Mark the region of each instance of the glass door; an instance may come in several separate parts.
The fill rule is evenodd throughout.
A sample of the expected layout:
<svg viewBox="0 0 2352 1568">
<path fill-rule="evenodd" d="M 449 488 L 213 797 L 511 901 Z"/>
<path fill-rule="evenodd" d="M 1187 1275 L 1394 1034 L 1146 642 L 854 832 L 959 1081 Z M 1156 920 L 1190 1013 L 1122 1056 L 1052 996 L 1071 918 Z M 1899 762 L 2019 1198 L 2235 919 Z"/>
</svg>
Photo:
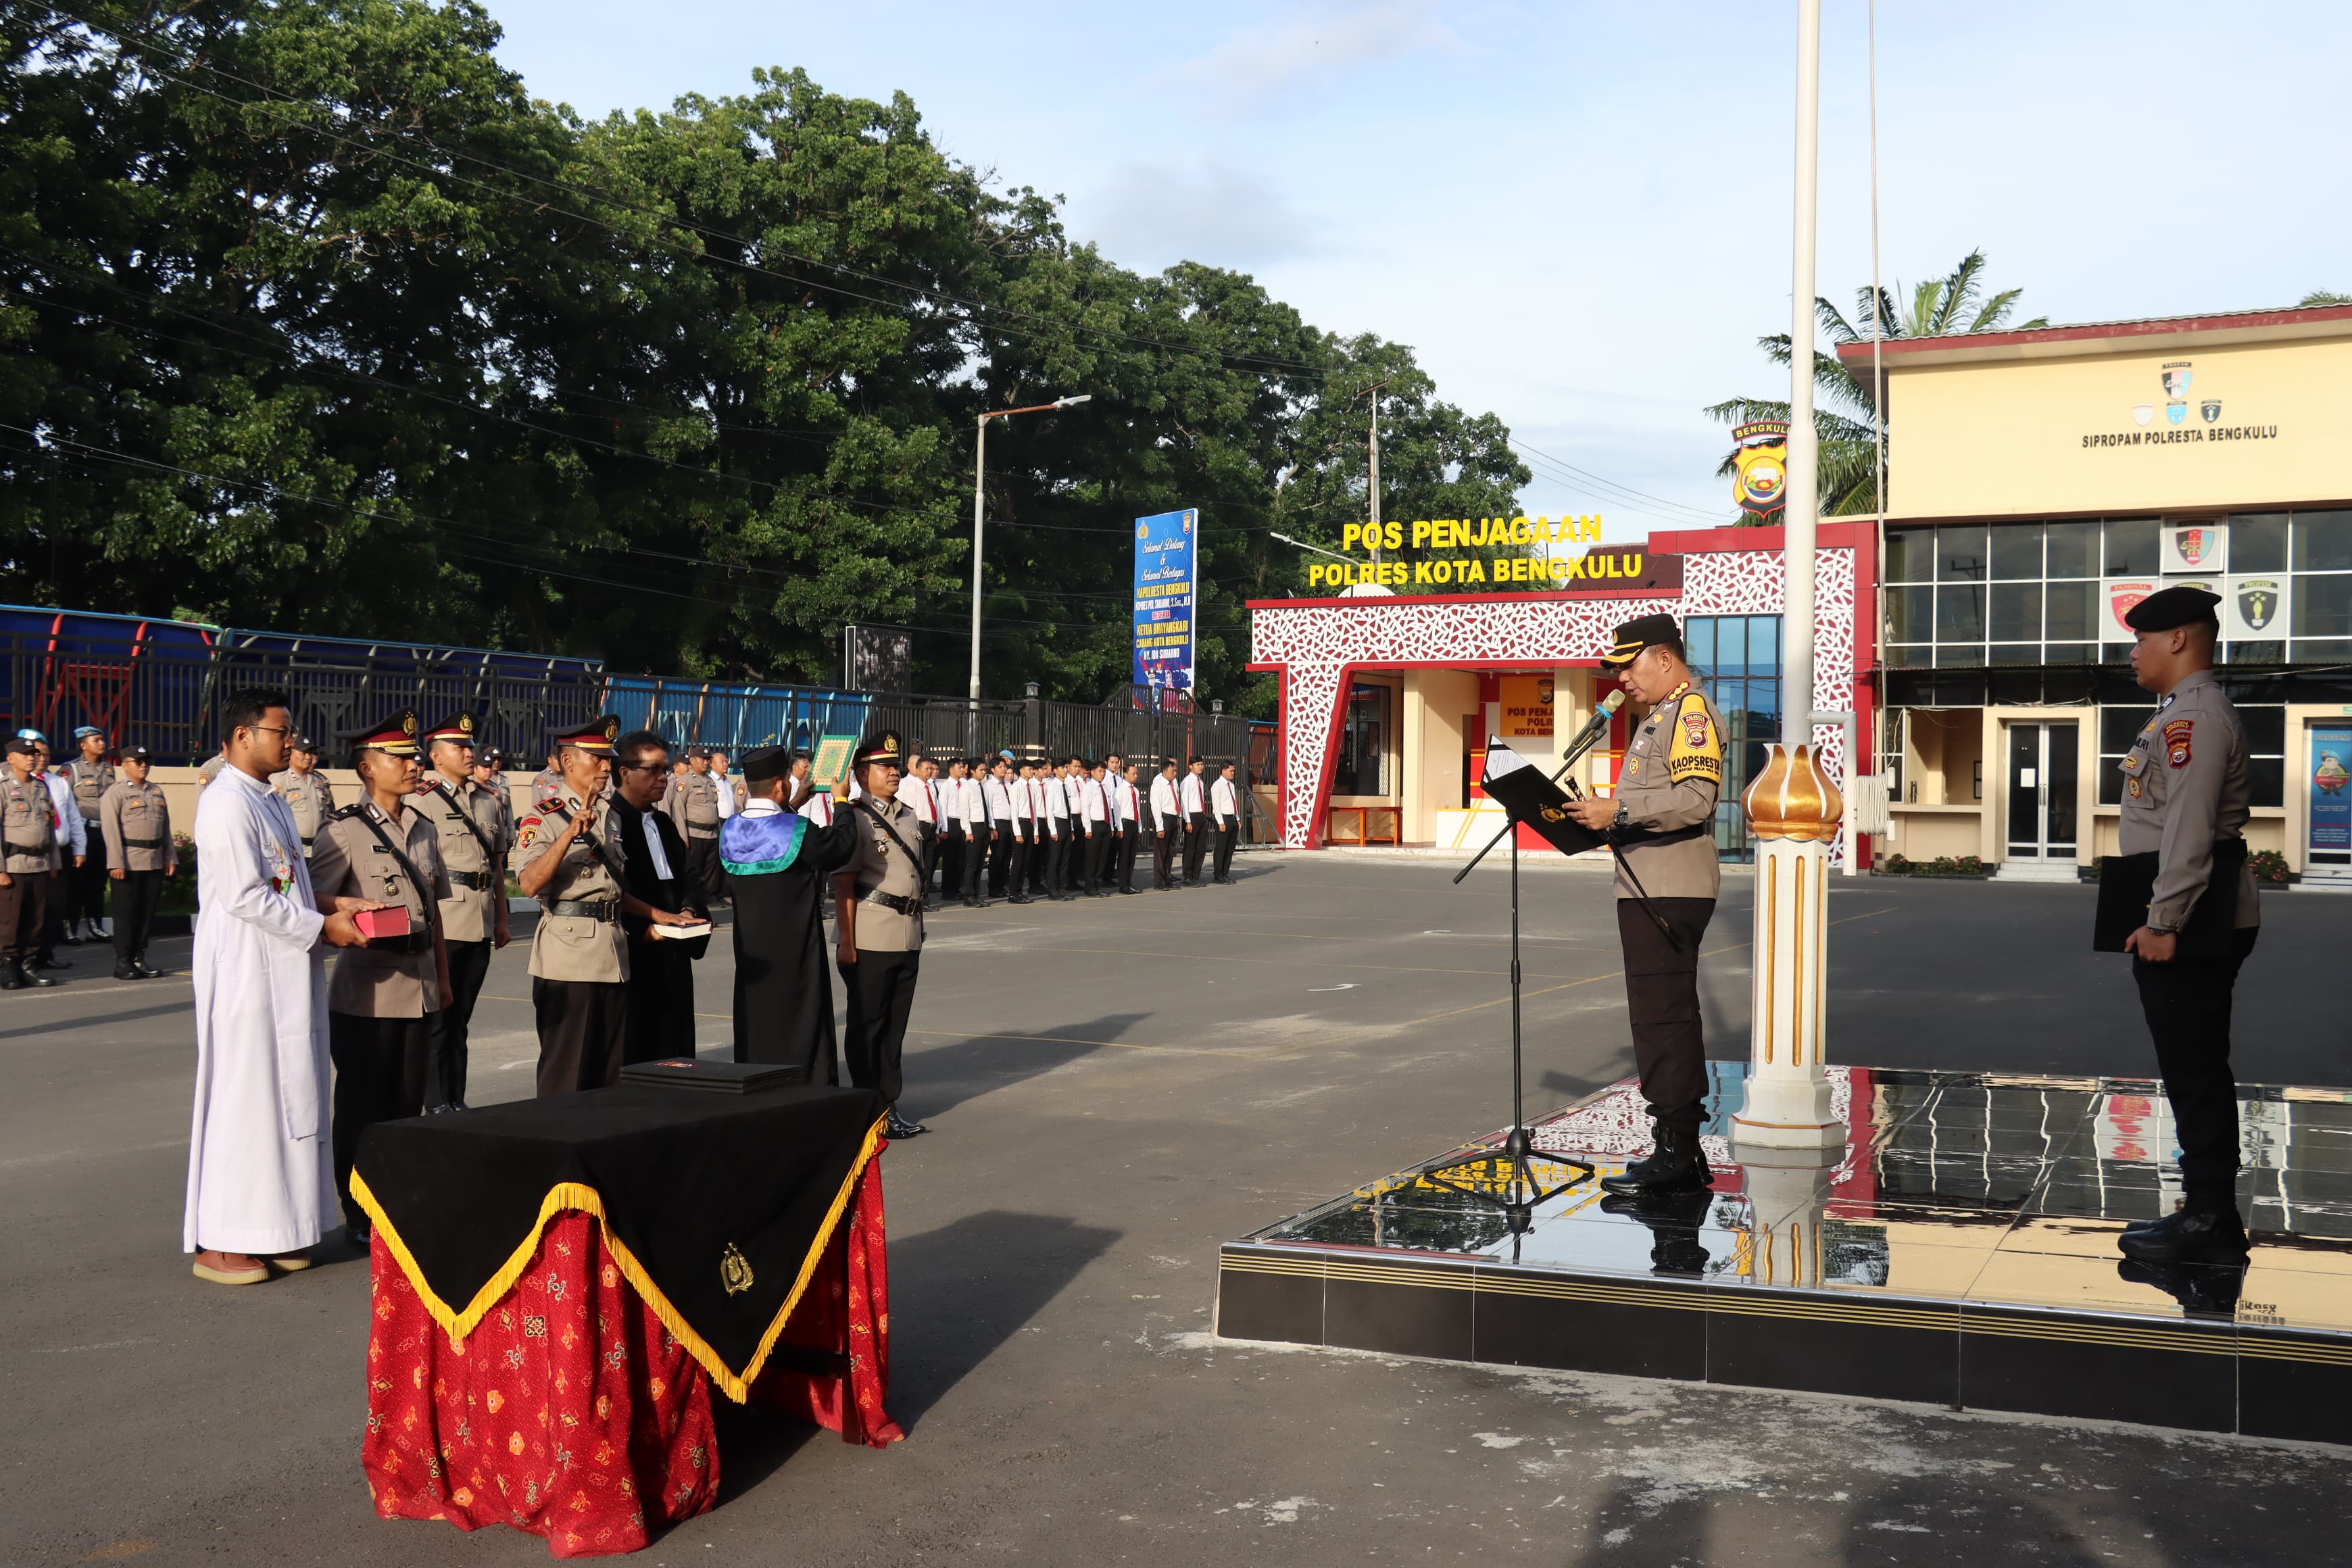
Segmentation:
<svg viewBox="0 0 2352 1568">
<path fill-rule="evenodd" d="M 2008 725 L 2008 858 L 2073 861 L 2077 851 L 2078 783 L 2077 726 L 2074 721 L 2056 722 L 2015 722 Z"/>
</svg>

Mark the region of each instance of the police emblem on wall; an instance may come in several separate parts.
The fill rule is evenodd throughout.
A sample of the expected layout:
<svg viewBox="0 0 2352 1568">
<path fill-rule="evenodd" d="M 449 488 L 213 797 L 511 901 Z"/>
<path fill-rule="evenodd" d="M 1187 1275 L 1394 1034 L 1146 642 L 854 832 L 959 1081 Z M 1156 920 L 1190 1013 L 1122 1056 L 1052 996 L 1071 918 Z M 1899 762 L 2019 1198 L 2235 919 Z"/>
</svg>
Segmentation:
<svg viewBox="0 0 2352 1568">
<path fill-rule="evenodd" d="M 1740 425 L 1733 431 L 1736 447 L 1734 457 L 1736 499 L 1743 510 L 1759 516 L 1783 509 L 1788 479 L 1786 467 L 1788 420 L 1763 420 Z"/>
<path fill-rule="evenodd" d="M 2169 362 L 2163 365 L 2161 371 L 2162 384 L 2168 398 L 2183 399 L 2191 384 L 2192 374 L 2189 362 Z"/>
<path fill-rule="evenodd" d="M 2238 617 L 2245 628 L 2256 632 L 2264 631 L 2277 616 L 2281 602 L 2280 584 L 2273 579 L 2243 579 L 2237 584 L 2234 598 Z"/>
<path fill-rule="evenodd" d="M 2219 420 L 2222 405 L 2220 399 L 2208 397 L 2200 403 L 2200 411 L 2203 420 L 2210 425 Z"/>
<path fill-rule="evenodd" d="M 2180 530 L 2178 535 L 2177 550 L 2181 563 L 2192 568 L 2200 568 L 2205 565 L 2207 556 L 2211 552 L 2215 531 L 2208 527 L 2192 527 Z"/>
</svg>

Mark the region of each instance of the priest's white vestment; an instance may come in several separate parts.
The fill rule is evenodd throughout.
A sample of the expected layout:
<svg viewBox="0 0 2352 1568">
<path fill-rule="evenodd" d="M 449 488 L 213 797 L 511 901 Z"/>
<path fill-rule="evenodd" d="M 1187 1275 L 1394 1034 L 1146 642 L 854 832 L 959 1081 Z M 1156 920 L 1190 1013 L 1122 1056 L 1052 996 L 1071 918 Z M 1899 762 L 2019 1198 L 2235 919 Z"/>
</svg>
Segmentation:
<svg viewBox="0 0 2352 1568">
<path fill-rule="evenodd" d="M 199 896 L 193 968 L 198 1048 L 183 1246 L 268 1257 L 310 1247 L 340 1218 L 331 1167 L 328 1020 L 321 929 L 292 811 L 267 784 L 231 766 L 199 796 L 194 821 Z"/>
</svg>

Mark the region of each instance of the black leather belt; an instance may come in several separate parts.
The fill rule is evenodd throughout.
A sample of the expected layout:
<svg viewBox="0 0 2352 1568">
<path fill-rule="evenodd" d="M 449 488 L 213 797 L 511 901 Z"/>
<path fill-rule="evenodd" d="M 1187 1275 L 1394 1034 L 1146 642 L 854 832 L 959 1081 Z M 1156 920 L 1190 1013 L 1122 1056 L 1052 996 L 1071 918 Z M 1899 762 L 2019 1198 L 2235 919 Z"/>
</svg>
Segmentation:
<svg viewBox="0 0 2352 1568">
<path fill-rule="evenodd" d="M 453 871 L 446 873 L 453 885 L 478 890 L 488 890 L 491 885 L 490 875 L 488 871 L 477 872 Z"/>
<path fill-rule="evenodd" d="M 301 843 L 306 849 L 310 848 L 314 844 L 314 837 L 305 837 L 301 838 Z"/>
<path fill-rule="evenodd" d="M 161 837 L 152 838 L 132 838 L 125 837 L 121 841 L 125 847 L 131 849 L 153 850 L 167 847 L 168 840 Z"/>
<path fill-rule="evenodd" d="M 706 831 L 695 826 L 689 826 L 687 832 L 687 837 L 691 839 L 716 839 L 719 835 L 719 830 L 714 826 Z"/>
<path fill-rule="evenodd" d="M 411 955 L 433 951 L 434 934 L 430 929 L 420 931 L 413 929 L 400 937 L 369 940 L 368 950 L 375 952 Z"/>
<path fill-rule="evenodd" d="M 1712 824 L 1693 825 L 1683 828 L 1651 833 L 1630 826 L 1615 831 L 1613 841 L 1622 847 L 1654 846 L 1673 844 L 1712 836 Z"/>
<path fill-rule="evenodd" d="M 5 849 L 7 854 L 28 856 L 47 856 L 54 845 L 24 845 L 7 841 L 5 845 Z"/>
<path fill-rule="evenodd" d="M 859 896 L 859 902 L 877 905 L 904 916 L 911 917 L 919 913 L 921 908 L 920 898 L 889 894 L 877 889 Z"/>
<path fill-rule="evenodd" d="M 589 919 L 604 923 L 617 923 L 620 917 L 618 900 L 598 900 L 589 901 L 559 900 L 547 905 L 547 912 L 555 916 Z"/>
</svg>

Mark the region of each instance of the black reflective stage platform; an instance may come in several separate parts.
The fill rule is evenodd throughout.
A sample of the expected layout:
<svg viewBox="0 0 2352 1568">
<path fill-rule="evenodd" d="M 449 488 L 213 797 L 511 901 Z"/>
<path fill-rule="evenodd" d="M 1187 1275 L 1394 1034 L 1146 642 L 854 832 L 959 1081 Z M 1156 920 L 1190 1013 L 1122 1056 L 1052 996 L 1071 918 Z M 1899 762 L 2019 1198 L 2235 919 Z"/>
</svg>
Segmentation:
<svg viewBox="0 0 2352 1568">
<path fill-rule="evenodd" d="M 1821 1155 L 1733 1149 L 1724 1134 L 1742 1100 L 1744 1065 L 1716 1062 L 1706 1145 L 1715 1173 L 1713 1192 L 1612 1214 L 1590 1182 L 1540 1205 L 1518 1236 L 1502 1215 L 1411 1171 L 1384 1178 L 1222 1248 L 1218 1333 L 1440 1358 L 1822 1392 L 2352 1444 L 2352 1089 L 2242 1088 L 2241 1207 L 2253 1241 L 2246 1268 L 2151 1268 L 2122 1260 L 2115 1238 L 2126 1221 L 2168 1213 L 2179 1197 L 2170 1117 L 2155 1082 L 1832 1068 L 1847 1146 Z M 1591 1161 L 1606 1175 L 1647 1150 L 1647 1120 L 1629 1081 L 1550 1115 L 1534 1128 L 1538 1151 Z M 1434 1158 L 1423 1170 L 1499 1144 L 1499 1134 Z"/>
</svg>

